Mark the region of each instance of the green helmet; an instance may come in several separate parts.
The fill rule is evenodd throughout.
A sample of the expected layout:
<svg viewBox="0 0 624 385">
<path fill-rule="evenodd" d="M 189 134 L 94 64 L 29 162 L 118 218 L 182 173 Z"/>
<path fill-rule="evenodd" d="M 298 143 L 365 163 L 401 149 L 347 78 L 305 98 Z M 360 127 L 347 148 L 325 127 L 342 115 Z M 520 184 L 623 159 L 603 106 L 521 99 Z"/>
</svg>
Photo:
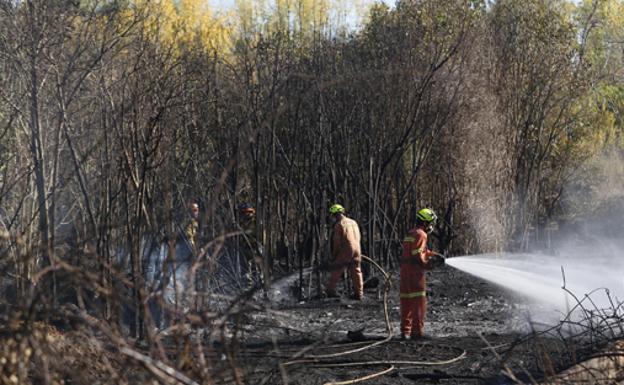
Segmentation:
<svg viewBox="0 0 624 385">
<path fill-rule="evenodd" d="M 329 211 L 331 215 L 335 215 L 339 213 L 344 213 L 345 211 L 344 207 L 339 204 L 333 204 L 329 209 Z"/>
<path fill-rule="evenodd" d="M 419 210 L 416 216 L 419 220 L 423 222 L 428 224 L 432 224 L 436 222 L 437 218 L 437 216 L 434 211 L 428 208 L 424 208 L 420 210 Z"/>
</svg>

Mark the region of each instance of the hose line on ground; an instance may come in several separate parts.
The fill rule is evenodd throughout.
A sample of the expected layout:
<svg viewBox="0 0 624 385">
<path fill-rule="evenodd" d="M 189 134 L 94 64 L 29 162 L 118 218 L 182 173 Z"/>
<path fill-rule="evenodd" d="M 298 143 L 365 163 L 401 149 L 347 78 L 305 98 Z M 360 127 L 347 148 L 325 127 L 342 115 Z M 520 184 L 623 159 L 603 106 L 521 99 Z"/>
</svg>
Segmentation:
<svg viewBox="0 0 624 385">
<path fill-rule="evenodd" d="M 305 362 L 315 362 L 319 359 L 334 358 L 357 353 L 385 343 L 391 340 L 393 336 L 392 326 L 390 321 L 388 307 L 388 293 L 391 285 L 390 276 L 381 266 L 367 256 L 362 255 L 362 259 L 367 261 L 380 270 L 385 279 L 384 298 L 384 313 L 386 325 L 386 329 L 388 334 L 385 339 L 368 344 L 359 348 L 349 350 L 336 353 L 320 355 L 309 355 L 300 360 L 290 361 L 283 364 L 285 365 L 290 365 Z"/>
<path fill-rule="evenodd" d="M 362 377 L 350 380 L 338 382 L 328 382 L 322 385 L 348 385 L 352 384 L 369 380 L 389 373 L 395 369 L 394 365 L 389 367 L 389 368 L 384 370 L 380 372 L 375 373 Z"/>
<path fill-rule="evenodd" d="M 361 366 L 374 365 L 390 365 L 390 367 L 382 371 L 358 378 L 340 382 L 328 382 L 323 385 L 347 385 L 365 381 L 387 374 L 397 369 L 394 365 L 407 365 L 428 366 L 447 365 L 456 362 L 465 358 L 466 354 L 464 349 L 460 355 L 448 360 L 434 361 L 385 360 L 342 363 L 328 363 L 318 362 L 322 359 L 335 358 L 360 352 L 385 343 L 391 340 L 393 335 L 392 325 L 390 321 L 388 307 L 388 294 L 391 282 L 389 274 L 377 263 L 368 257 L 362 254 L 362 259 L 370 263 L 374 266 L 381 272 L 385 279 L 384 298 L 384 314 L 388 336 L 384 339 L 358 348 L 331 354 L 306 356 L 302 359 L 289 361 L 283 364 L 284 366 L 298 364 L 313 364 L 314 367 L 332 368 Z"/>
</svg>

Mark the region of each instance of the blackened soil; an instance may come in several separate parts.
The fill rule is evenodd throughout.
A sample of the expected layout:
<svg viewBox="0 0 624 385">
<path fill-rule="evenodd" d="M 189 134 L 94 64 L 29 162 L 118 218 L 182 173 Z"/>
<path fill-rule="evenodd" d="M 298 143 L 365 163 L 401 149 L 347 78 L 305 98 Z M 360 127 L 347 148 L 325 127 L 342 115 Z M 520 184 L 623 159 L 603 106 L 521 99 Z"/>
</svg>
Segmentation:
<svg viewBox="0 0 624 385">
<path fill-rule="evenodd" d="M 569 364 L 571 359 L 569 351 L 560 338 L 530 334 L 527 322 L 522 316 L 522 310 L 528 306 L 501 289 L 447 266 L 429 273 L 429 306 L 426 327 L 427 338 L 405 342 L 398 338 L 399 314 L 396 273 L 388 297 L 388 314 L 394 337 L 388 340 L 383 297 L 383 283 L 377 288 L 367 289 L 363 301 L 349 300 L 346 291 L 341 299 L 312 298 L 302 301 L 288 301 L 286 294 L 272 302 L 270 310 L 250 314 L 237 331 L 238 348 L 221 356 L 224 376 L 220 380 L 227 382 L 232 380 L 231 373 L 233 367 L 241 368 L 240 375 L 247 384 L 322 384 L 352 380 L 388 370 L 387 373 L 363 382 L 369 384 L 508 384 L 520 381 L 530 382 Z"/>
</svg>

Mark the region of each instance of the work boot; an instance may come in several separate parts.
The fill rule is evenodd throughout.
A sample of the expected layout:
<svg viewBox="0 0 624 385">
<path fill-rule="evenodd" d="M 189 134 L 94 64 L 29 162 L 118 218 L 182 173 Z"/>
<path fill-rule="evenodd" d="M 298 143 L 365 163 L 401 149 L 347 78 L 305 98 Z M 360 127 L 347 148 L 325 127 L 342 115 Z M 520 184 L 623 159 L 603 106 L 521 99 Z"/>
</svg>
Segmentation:
<svg viewBox="0 0 624 385">
<path fill-rule="evenodd" d="M 340 295 L 336 292 L 332 290 L 326 292 L 325 295 L 326 298 L 340 298 Z"/>
</svg>

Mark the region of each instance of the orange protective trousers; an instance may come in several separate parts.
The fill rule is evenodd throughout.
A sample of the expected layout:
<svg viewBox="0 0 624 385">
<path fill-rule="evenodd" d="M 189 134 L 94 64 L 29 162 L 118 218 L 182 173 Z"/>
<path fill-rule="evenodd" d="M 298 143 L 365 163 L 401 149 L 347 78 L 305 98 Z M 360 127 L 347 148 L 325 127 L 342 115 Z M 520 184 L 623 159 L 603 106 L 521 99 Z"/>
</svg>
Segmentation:
<svg viewBox="0 0 624 385">
<path fill-rule="evenodd" d="M 331 272 L 331 274 L 327 286 L 327 292 L 335 292 L 335 289 L 345 270 L 348 268 L 351 279 L 353 283 L 353 287 L 356 298 L 362 298 L 363 294 L 363 276 L 361 268 L 361 256 L 359 255 L 352 258 L 336 260 L 334 262 L 334 267 Z"/>
<path fill-rule="evenodd" d="M 425 296 L 414 298 L 400 298 L 401 318 L 401 333 L 408 336 L 415 335 L 420 336 L 424 336 L 424 324 L 427 307 L 427 300 Z"/>
</svg>

